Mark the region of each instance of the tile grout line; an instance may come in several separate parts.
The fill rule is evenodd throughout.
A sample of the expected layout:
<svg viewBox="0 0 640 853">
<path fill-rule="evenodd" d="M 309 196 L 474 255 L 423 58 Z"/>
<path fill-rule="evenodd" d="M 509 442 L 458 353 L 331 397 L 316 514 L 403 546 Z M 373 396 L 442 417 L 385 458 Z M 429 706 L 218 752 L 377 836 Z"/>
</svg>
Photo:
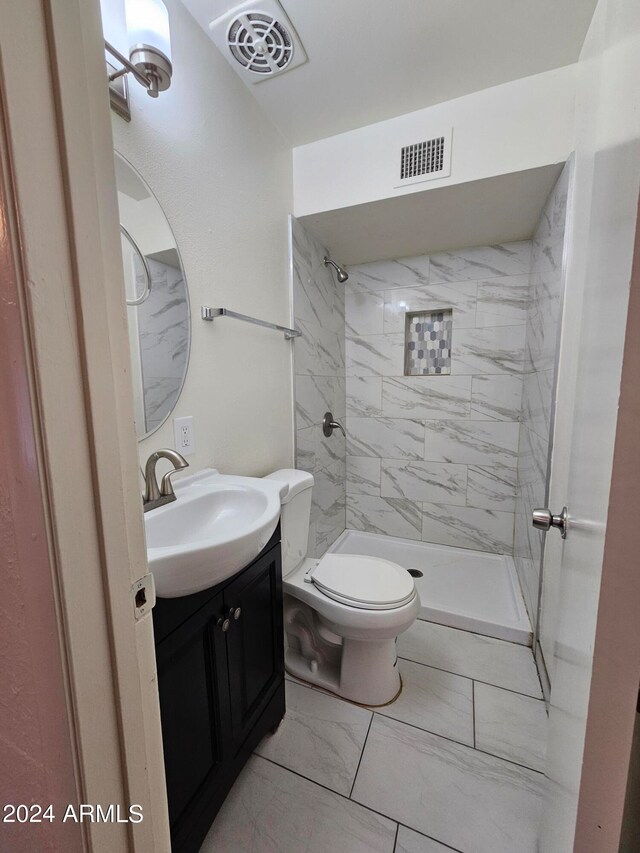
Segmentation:
<svg viewBox="0 0 640 853">
<path fill-rule="evenodd" d="M 369 710 L 372 715 L 356 770 L 356 777 L 362 758 L 373 720 L 376 714 L 386 720 L 390 720 L 408 726 L 417 730 L 457 745 L 472 749 L 480 753 L 506 762 L 520 768 L 536 773 L 544 772 L 480 748 L 477 746 L 476 729 L 475 680 L 464 676 L 457 676 L 472 681 L 472 723 L 473 745 L 442 734 L 407 721 L 389 715 L 380 710 L 372 710 L 364 706 L 357 705 L 326 691 L 321 688 L 298 681 L 289 682 L 329 697 L 339 702 L 343 702 L 353 707 Z M 545 702 L 533 697 L 493 685 L 487 684 L 495 689 L 502 690 L 532 701 Z M 419 665 L 456 676 L 458 675 L 423 664 Z M 289 770 L 292 769 L 272 759 L 268 759 L 279 766 Z M 322 784 L 302 774 L 298 774 L 316 784 Z M 352 784 L 350 797 L 355 785 L 355 776 Z M 478 681 L 481 685 L 487 683 Z"/>
<path fill-rule="evenodd" d="M 358 801 L 352 799 L 330 788 L 323 784 L 310 779 L 302 774 L 296 771 L 279 764 L 276 761 L 254 753 L 255 756 L 264 760 L 298 777 L 315 785 L 340 798 L 384 819 L 396 824 L 396 832 L 394 846 L 394 853 L 400 826 L 404 827 L 424 838 L 434 841 L 455 853 L 464 853 L 456 848 L 452 848 L 445 842 L 427 835 L 419 830 L 407 824 L 401 823 L 388 815 L 378 811 Z"/>
<path fill-rule="evenodd" d="M 405 661 L 430 669 L 448 674 L 463 679 L 481 684 L 519 696 L 537 701 L 544 702 L 544 697 L 535 696 L 490 682 L 477 678 L 437 667 L 431 664 L 398 655 L 398 659 Z M 346 703 L 352 706 L 370 710 L 374 713 L 380 713 L 375 706 L 367 706 L 356 703 L 339 696 L 317 685 L 312 684 L 287 673 L 284 680 L 303 686 Z"/>
<path fill-rule="evenodd" d="M 414 723 L 407 722 L 407 721 L 378 712 L 378 716 L 380 716 L 385 720 L 391 721 L 405 725 L 417 730 L 451 743 L 471 749 L 474 749 L 474 746 L 461 740 L 456 740 L 456 739 L 422 727 Z"/>
<path fill-rule="evenodd" d="M 426 834 L 407 825 L 400 822 L 398 828 L 402 827 L 406 828 L 418 835 L 431 841 L 433 841 L 442 846 L 453 853 L 464 853 L 457 848 L 454 848 L 442 841 Z"/>
<path fill-rule="evenodd" d="M 413 729 L 452 744 L 462 747 L 521 769 L 544 776 L 544 772 L 476 747 L 464 742 L 421 727 L 415 724 L 376 712 L 372 712 L 372 716 L 357 767 L 350 793 L 347 798 L 351 798 L 369 734 L 374 716 L 380 716 L 383 721 L 390 721 Z M 283 764 L 272 758 L 267 758 L 254 750 L 254 754 L 264 758 L 284 769 L 289 770 L 307 780 L 341 796 L 345 796 L 339 792 Z M 474 731 L 474 742 L 475 740 L 475 729 Z"/>
<path fill-rule="evenodd" d="M 476 710 L 475 687 L 475 680 L 472 680 L 472 708 L 473 730 L 473 745 L 474 749 L 477 749 L 476 720 Z"/>
<path fill-rule="evenodd" d="M 494 754 L 446 736 L 418 726 L 412 723 L 378 714 L 385 720 L 397 723 L 427 734 L 453 744 L 466 748 L 516 767 L 544 776 L 544 771 L 540 771 L 514 761 L 499 755 Z"/>
<path fill-rule="evenodd" d="M 396 825 L 396 829 L 393 848 L 393 853 L 396 853 L 397 849 L 398 837 L 400 825 L 398 822 Z"/>
<path fill-rule="evenodd" d="M 437 667 L 432 664 L 427 664 L 399 654 L 398 657 L 403 660 L 433 669 L 438 671 L 443 672 L 483 684 L 528 698 L 534 699 L 538 701 L 544 701 L 543 697 L 537 696 L 508 688 L 491 682 L 447 670 Z"/>
<path fill-rule="evenodd" d="M 357 776 L 359 771 L 362 759 L 364 753 L 374 717 L 374 712 L 371 712 L 371 716 L 362 748 L 355 774 L 354 775 L 353 782 L 347 799 L 351 799 L 355 785 Z"/>
<path fill-rule="evenodd" d="M 344 800 L 349 803 L 357 806 L 380 817 L 393 823 L 398 823 L 395 819 L 351 798 L 332 789 L 321 783 L 310 779 L 299 772 L 286 767 L 271 759 L 253 752 L 253 755 L 262 759 L 281 769 L 309 782 L 334 795 Z"/>
</svg>

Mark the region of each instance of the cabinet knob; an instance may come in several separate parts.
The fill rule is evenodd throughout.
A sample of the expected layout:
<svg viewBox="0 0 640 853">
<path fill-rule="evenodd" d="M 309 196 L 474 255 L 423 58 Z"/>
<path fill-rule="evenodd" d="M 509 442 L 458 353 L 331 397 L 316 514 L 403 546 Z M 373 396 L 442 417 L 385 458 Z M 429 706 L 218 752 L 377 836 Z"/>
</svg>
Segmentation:
<svg viewBox="0 0 640 853">
<path fill-rule="evenodd" d="M 230 619 L 221 617 L 217 620 L 216 627 L 220 628 L 223 632 L 227 632 L 230 626 Z"/>
<path fill-rule="evenodd" d="M 230 620 L 232 618 L 237 621 L 240 617 L 242 612 L 240 607 L 235 608 L 231 607 L 233 608 L 230 608 L 227 615 Z"/>
</svg>

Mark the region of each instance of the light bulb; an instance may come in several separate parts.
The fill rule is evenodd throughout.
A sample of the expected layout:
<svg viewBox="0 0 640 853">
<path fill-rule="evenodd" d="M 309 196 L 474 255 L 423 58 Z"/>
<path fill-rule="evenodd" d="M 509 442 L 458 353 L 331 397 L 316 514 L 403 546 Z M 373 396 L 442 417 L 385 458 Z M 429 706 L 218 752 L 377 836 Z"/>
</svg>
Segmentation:
<svg viewBox="0 0 640 853">
<path fill-rule="evenodd" d="M 172 74 L 170 33 L 168 13 L 162 0 L 125 0 L 126 21 L 130 47 L 130 62 L 150 80 L 147 88 L 148 94 L 153 97 L 157 97 L 158 93 L 169 88 Z"/>
<path fill-rule="evenodd" d="M 125 5 L 127 31 L 128 31 L 130 51 L 142 45 L 151 47 L 163 54 L 171 62 L 171 45 L 168 12 L 162 0 L 126 0 Z"/>
</svg>

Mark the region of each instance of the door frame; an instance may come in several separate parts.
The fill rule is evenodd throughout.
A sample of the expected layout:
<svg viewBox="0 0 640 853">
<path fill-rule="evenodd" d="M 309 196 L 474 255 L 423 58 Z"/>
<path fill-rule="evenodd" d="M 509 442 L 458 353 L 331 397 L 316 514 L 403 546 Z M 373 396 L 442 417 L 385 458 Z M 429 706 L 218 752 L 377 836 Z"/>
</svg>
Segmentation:
<svg viewBox="0 0 640 853">
<path fill-rule="evenodd" d="M 67 661 L 66 683 L 81 803 L 143 805 L 144 819 L 139 823 L 85 823 L 87 849 L 118 851 L 170 851 L 152 621 L 150 616 L 135 621 L 132 585 L 147 572 L 129 362 L 112 141 L 99 5 L 97 0 L 1 0 L 0 63 L 3 97 L 2 107 L 13 192 L 19 219 L 11 236 L 18 255 L 21 319 L 28 363 L 45 514 L 50 532 L 50 558 L 57 601 L 59 639 Z"/>
</svg>

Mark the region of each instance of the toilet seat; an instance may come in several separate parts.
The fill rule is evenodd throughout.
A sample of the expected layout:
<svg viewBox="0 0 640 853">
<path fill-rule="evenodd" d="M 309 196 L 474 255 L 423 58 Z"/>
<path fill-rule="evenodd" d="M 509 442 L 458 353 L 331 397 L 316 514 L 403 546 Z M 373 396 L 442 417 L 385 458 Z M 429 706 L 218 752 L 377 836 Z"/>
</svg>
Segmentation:
<svg viewBox="0 0 640 853">
<path fill-rule="evenodd" d="M 413 579 L 403 567 L 389 561 L 375 557 L 341 554 L 326 554 L 309 573 L 309 579 L 320 592 L 338 602 L 355 608 L 367 610 L 389 610 L 401 607 L 414 599 L 417 593 Z"/>
</svg>

